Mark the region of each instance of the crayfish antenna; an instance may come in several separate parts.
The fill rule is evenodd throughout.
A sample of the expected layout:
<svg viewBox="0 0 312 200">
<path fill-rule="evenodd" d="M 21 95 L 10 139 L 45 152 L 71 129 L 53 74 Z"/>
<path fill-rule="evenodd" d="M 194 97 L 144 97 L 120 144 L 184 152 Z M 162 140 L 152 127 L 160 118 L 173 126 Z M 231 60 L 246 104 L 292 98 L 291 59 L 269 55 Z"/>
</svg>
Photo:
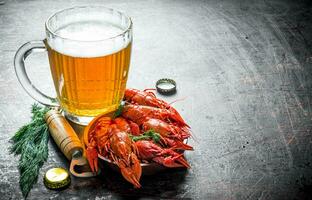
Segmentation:
<svg viewBox="0 0 312 200">
<path fill-rule="evenodd" d="M 188 97 L 182 97 L 184 98 L 180 98 L 173 101 L 169 103 L 170 106 L 175 103 L 179 101 L 183 101 Z"/>
</svg>

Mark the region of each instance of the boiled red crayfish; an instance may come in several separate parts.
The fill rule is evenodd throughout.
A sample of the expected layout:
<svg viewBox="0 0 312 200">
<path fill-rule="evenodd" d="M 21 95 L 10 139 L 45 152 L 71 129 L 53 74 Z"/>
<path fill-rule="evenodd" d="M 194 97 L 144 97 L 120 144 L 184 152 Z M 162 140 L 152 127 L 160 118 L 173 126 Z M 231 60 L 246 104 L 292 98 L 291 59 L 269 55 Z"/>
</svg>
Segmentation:
<svg viewBox="0 0 312 200">
<path fill-rule="evenodd" d="M 127 101 L 121 112 L 121 116 L 114 119 L 107 117 L 99 118 L 93 129 L 89 132 L 88 139 L 89 142 L 86 153 L 92 171 L 98 171 L 98 154 L 113 160 L 115 164 L 119 167 L 124 178 L 138 188 L 141 187 L 139 182 L 142 172 L 140 161 L 153 161 L 170 168 L 177 167 L 182 167 L 189 168 L 190 166 L 183 156 L 182 150 L 193 150 L 193 147 L 184 143 L 184 140 L 190 137 L 191 133 L 189 127 L 185 122 L 177 111 L 169 104 L 162 100 L 156 98 L 155 94 L 146 90 L 142 91 L 134 89 L 127 89 L 124 98 Z"/>
<path fill-rule="evenodd" d="M 164 101 L 156 98 L 155 94 L 151 92 L 147 92 L 146 90 L 142 91 L 135 89 L 126 89 L 124 98 L 130 103 L 123 108 L 122 116 L 136 123 L 142 127 L 142 132 L 152 130 L 158 133 L 162 136 L 162 142 L 166 144 L 167 146 L 185 150 L 193 150 L 192 147 L 183 143 L 183 140 L 191 136 L 191 134 L 188 126 L 177 111 L 167 103 Z"/>
<path fill-rule="evenodd" d="M 163 111 L 159 111 L 158 110 L 159 114 L 166 115 L 168 115 L 180 124 L 186 126 L 188 126 L 183 119 L 176 109 L 174 109 L 171 105 L 164 101 L 160 99 L 156 98 L 156 95 L 148 89 L 142 91 L 135 89 L 126 89 L 125 92 L 124 99 L 128 102 L 132 104 L 143 105 L 158 108 L 167 110 L 167 112 Z M 154 112 L 157 112 L 156 108 Z"/>
<path fill-rule="evenodd" d="M 187 124 L 183 121 L 174 113 L 173 113 L 166 109 L 163 109 L 149 106 L 139 105 L 127 104 L 129 105 L 125 105 L 122 112 L 122 116 L 128 119 L 130 119 L 139 125 L 142 125 L 147 119 L 152 118 L 158 119 L 163 121 L 167 121 L 171 123 L 174 123 L 182 127 L 187 126 Z"/>
<path fill-rule="evenodd" d="M 126 105 L 123 109 L 122 116 L 126 118 L 131 120 L 136 123 L 140 126 L 142 126 L 142 132 L 147 131 L 151 129 L 158 133 L 162 136 L 166 138 L 170 138 L 181 142 L 176 142 L 182 144 L 183 139 L 189 138 L 191 134 L 189 130 L 186 126 L 182 126 L 182 127 L 170 122 L 174 120 L 174 114 L 171 114 L 168 110 L 146 106 L 136 105 Z"/>
<path fill-rule="evenodd" d="M 183 158 L 183 154 L 176 153 L 176 152 L 171 149 L 164 149 L 154 143 L 150 140 L 142 140 L 135 142 L 135 144 L 138 150 L 138 155 L 140 159 L 144 160 L 151 161 L 151 160 L 158 163 L 170 168 L 179 167 L 183 167 L 190 168 L 190 166 L 187 161 Z"/>
<path fill-rule="evenodd" d="M 116 164 L 119 167 L 124 178 L 138 188 L 141 187 L 139 182 L 141 175 L 141 167 L 140 162 L 136 156 L 137 148 L 129 137 L 127 133 L 117 128 L 118 126 L 122 127 L 119 120 L 110 120 L 105 117 L 105 120 L 101 120 L 96 126 L 89 136 L 89 144 L 86 151 L 87 159 L 88 159 L 91 170 L 95 172 L 98 170 L 98 153 L 101 153 L 101 155 L 109 155 L 110 157 Z"/>
<path fill-rule="evenodd" d="M 113 128 L 110 139 L 110 153 L 111 157 L 120 169 L 122 174 L 124 178 L 135 186 L 135 187 L 140 188 L 141 186 L 139 182 L 141 175 L 142 170 L 141 167 L 140 162 L 134 152 L 137 152 L 137 148 L 129 137 L 127 133 L 119 130 L 120 129 L 114 128 Z"/>
</svg>

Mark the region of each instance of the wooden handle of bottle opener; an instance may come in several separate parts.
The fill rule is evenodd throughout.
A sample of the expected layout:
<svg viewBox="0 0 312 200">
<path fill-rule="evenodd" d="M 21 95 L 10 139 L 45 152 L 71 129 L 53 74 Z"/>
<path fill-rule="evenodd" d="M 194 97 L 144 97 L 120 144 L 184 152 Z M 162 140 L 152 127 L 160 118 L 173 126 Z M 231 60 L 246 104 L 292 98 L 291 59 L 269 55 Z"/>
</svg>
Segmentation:
<svg viewBox="0 0 312 200">
<path fill-rule="evenodd" d="M 47 124 L 49 128 L 50 133 L 53 138 L 55 142 L 63 153 L 67 158 L 68 160 L 72 160 L 72 157 L 73 153 L 78 151 L 82 153 L 83 151 L 82 143 L 81 142 L 74 130 L 65 118 L 60 112 L 59 110 L 52 109 L 46 113 L 45 118 Z"/>
</svg>

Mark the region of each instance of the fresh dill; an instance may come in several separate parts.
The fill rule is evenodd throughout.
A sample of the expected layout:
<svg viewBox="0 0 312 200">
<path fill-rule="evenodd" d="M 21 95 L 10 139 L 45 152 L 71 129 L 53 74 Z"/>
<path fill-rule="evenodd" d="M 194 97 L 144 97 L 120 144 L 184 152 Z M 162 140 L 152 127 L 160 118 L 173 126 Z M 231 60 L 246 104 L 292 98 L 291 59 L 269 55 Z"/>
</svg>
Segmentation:
<svg viewBox="0 0 312 200">
<path fill-rule="evenodd" d="M 160 135 L 153 130 L 152 129 L 145 132 L 141 135 L 138 136 L 130 135 L 130 138 L 135 142 L 139 140 L 141 140 L 152 139 L 155 143 L 159 143 L 160 141 Z"/>
<path fill-rule="evenodd" d="M 20 178 L 19 182 L 22 193 L 25 199 L 29 192 L 37 181 L 38 180 L 39 170 L 47 159 L 48 157 L 48 150 L 49 130 L 44 118 L 44 116 L 50 109 L 46 107 L 42 107 L 37 104 L 33 104 L 31 111 L 32 115 L 31 122 L 27 124 L 20 128 L 10 140 L 11 144 L 10 149 L 10 153 L 15 155 L 15 156 L 19 155 L 20 157 L 18 167 L 20 174 Z"/>
<path fill-rule="evenodd" d="M 121 116 L 123 109 L 125 105 L 125 103 L 126 102 L 122 101 L 115 112 L 113 116 L 113 120 L 114 119 L 118 117 Z"/>
</svg>

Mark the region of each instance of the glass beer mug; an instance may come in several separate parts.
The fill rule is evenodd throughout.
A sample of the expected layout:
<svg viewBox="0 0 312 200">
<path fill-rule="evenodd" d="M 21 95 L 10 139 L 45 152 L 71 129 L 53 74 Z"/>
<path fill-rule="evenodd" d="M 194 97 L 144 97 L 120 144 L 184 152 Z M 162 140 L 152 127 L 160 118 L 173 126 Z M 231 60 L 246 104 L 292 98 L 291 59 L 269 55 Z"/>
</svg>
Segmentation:
<svg viewBox="0 0 312 200">
<path fill-rule="evenodd" d="M 15 56 L 14 62 L 16 74 L 21 84 L 28 94 L 40 103 L 50 106 L 60 106 L 64 111 L 67 118 L 77 123 L 86 124 L 95 116 L 102 113 L 107 113 L 116 110 L 125 92 L 130 60 L 132 37 L 132 22 L 130 18 L 121 12 L 111 9 L 99 6 L 87 6 L 85 7 L 76 7 L 63 10 L 56 13 L 49 18 L 45 23 L 46 37 L 43 41 L 32 41 L 27 43 L 20 47 Z M 51 72 L 57 96 L 57 98 L 53 98 L 44 94 L 33 85 L 26 73 L 24 61 L 30 53 L 47 49 Z"/>
</svg>

